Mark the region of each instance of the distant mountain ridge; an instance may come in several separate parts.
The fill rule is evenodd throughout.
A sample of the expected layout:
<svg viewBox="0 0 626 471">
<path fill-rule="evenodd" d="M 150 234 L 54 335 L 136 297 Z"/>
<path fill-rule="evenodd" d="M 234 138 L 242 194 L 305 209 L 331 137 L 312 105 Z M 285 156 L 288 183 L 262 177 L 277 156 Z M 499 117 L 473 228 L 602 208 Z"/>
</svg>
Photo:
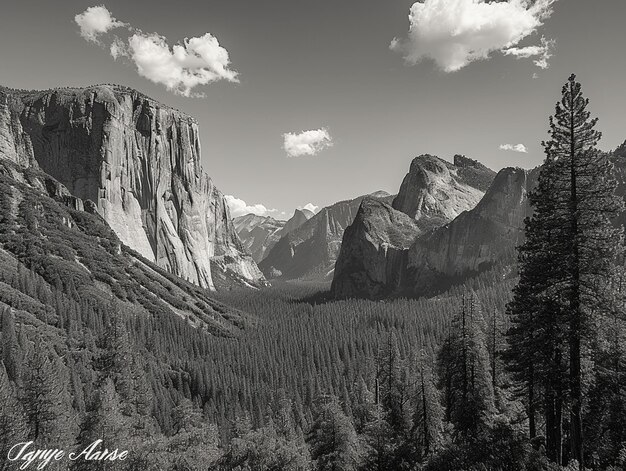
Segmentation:
<svg viewBox="0 0 626 471">
<path fill-rule="evenodd" d="M 266 254 L 278 241 L 283 236 L 296 229 L 313 216 L 313 212 L 307 209 L 296 209 L 293 216 L 287 221 L 275 219 L 269 216 L 260 216 L 253 214 L 249 214 L 235 218 L 233 221 L 238 235 L 247 251 L 251 254 L 256 263 L 260 263 L 264 258 Z"/>
</svg>

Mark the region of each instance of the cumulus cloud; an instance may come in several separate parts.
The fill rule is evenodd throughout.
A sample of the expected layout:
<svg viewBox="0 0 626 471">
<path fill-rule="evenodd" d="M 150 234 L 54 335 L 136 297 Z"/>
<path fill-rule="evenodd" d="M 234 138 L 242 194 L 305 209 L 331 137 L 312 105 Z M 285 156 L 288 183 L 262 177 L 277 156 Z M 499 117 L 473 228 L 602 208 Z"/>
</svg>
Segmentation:
<svg viewBox="0 0 626 471">
<path fill-rule="evenodd" d="M 314 213 L 317 213 L 320 208 L 320 207 L 309 202 L 306 205 L 298 207 L 299 210 L 303 210 L 304 209 L 310 211 Z"/>
<path fill-rule="evenodd" d="M 408 64 L 414 65 L 427 58 L 432 59 L 444 72 L 456 72 L 474 61 L 488 59 L 491 53 L 498 51 L 522 57 L 525 54 L 534 53 L 525 57 L 542 56 L 534 62 L 540 67 L 547 64 L 548 57 L 543 56 L 545 50 L 528 49 L 524 51 L 517 47 L 522 40 L 534 33 L 552 13 L 552 6 L 557 0 L 512 0 L 497 2 L 482 0 L 422 0 L 413 4 L 410 10 L 408 39 L 404 40 L 393 38 L 390 48 L 401 53 Z M 539 48 L 547 46 L 543 43 Z"/>
<path fill-rule="evenodd" d="M 325 127 L 320 129 L 304 131 L 300 133 L 287 133 L 283 134 L 284 142 L 283 147 L 286 152 L 288 157 L 298 157 L 308 155 L 314 156 L 324 149 L 332 146 L 332 139 L 329 132 Z"/>
<path fill-rule="evenodd" d="M 114 59 L 126 58 L 136 66 L 138 74 L 155 83 L 163 85 L 169 90 L 184 96 L 202 96 L 193 92 L 195 87 L 222 80 L 238 83 L 238 73 L 230 68 L 230 60 L 228 51 L 220 45 L 216 37 L 209 33 L 197 37 L 185 38 L 181 44 L 169 45 L 167 38 L 157 33 L 146 33 L 127 24 L 117 21 L 104 6 L 89 8 L 74 18 L 81 29 L 81 34 L 86 40 L 100 43 L 99 36 L 119 26 L 126 26 L 130 32 L 126 40 L 114 35 L 106 46 Z"/>
<path fill-rule="evenodd" d="M 209 33 L 199 37 L 186 38 L 183 44 L 178 44 L 170 48 L 165 37 L 155 34 L 136 33 L 129 38 L 128 54 L 136 66 L 139 74 L 153 82 L 165 85 L 168 90 L 187 96 L 191 96 L 193 88 L 199 85 L 203 85 L 223 79 L 232 82 L 238 82 L 237 72 L 228 68 L 230 63 L 228 51 L 221 46 L 216 38 Z"/>
<path fill-rule="evenodd" d="M 269 209 L 265 206 L 261 204 L 255 204 L 249 205 L 243 200 L 231 195 L 224 195 L 225 199 L 229 207 L 232 218 L 246 215 L 251 213 L 260 216 L 267 216 L 279 212 L 275 209 Z"/>
<path fill-rule="evenodd" d="M 126 26 L 126 24 L 115 19 L 109 11 L 104 5 L 88 7 L 84 12 L 76 15 L 74 19 L 77 24 L 80 28 L 80 35 L 88 41 L 94 42 L 98 42 L 98 36 L 118 27 Z"/>
<path fill-rule="evenodd" d="M 526 146 L 523 144 L 515 144 L 517 145 L 509 144 L 502 144 L 498 147 L 502 150 L 522 153 L 526 153 L 528 152 Z"/>
</svg>

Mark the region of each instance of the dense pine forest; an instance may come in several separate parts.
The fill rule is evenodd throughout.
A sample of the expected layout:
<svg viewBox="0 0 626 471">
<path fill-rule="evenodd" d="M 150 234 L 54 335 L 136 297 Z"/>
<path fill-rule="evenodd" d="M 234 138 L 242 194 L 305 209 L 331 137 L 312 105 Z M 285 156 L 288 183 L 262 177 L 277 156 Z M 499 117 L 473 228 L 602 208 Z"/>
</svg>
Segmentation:
<svg viewBox="0 0 626 471">
<path fill-rule="evenodd" d="M 81 450 L 99 438 L 109 448 L 130 450 L 127 461 L 112 463 L 75 461 L 71 469 L 196 470 L 552 470 L 565 469 L 626 470 L 626 333 L 622 226 L 616 222 L 624 203 L 614 195 L 610 156 L 596 150 L 600 136 L 574 75 L 564 87 L 550 126 L 538 188 L 529 196 L 535 213 L 526 222 L 526 237 L 516 266 L 497 266 L 432 298 L 334 301 L 325 298 L 326 285 L 292 282 L 261 289 L 233 289 L 209 294 L 145 264 L 123 264 L 120 247 L 95 215 L 67 210 L 102 242 L 98 250 L 86 246 L 83 238 L 66 245 L 68 234 L 58 214 L 41 218 L 39 197 L 24 200 L 18 218 L 7 195 L 13 191 L 1 175 L 2 195 L 0 273 L 1 352 L 0 377 L 0 448 L 7 451 L 14 443 L 33 441 L 35 446 Z M 193 305 L 194 319 L 171 315 L 178 303 Z M 68 261 L 79 257 L 88 267 L 90 276 L 72 270 Z M 106 283 L 113 287 L 107 297 L 93 294 Z M 67 469 L 67 463 L 51 462 L 46 469 Z M 5 459 L 1 469 L 18 469 Z M 195 293 L 191 300 L 179 293 Z"/>
</svg>

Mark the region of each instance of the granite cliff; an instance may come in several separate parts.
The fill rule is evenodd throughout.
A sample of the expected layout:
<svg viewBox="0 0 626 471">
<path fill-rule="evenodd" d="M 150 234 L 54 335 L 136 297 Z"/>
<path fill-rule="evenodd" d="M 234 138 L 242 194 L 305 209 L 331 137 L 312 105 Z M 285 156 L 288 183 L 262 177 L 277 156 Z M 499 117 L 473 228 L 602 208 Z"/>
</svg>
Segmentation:
<svg viewBox="0 0 626 471">
<path fill-rule="evenodd" d="M 188 115 L 159 103 L 132 89 L 115 85 L 102 85 L 83 88 L 66 88 L 47 91 L 25 91 L 0 88 L 0 158 L 11 160 L 21 166 L 39 168 L 64 185 L 74 197 L 93 202 L 97 211 L 115 232 L 122 242 L 150 261 L 184 279 L 207 288 L 215 288 L 213 270 L 217 270 L 222 278 L 226 275 L 245 284 L 255 284 L 263 280 L 263 276 L 237 236 L 227 205 L 221 193 L 201 166 L 198 123 Z"/>
<path fill-rule="evenodd" d="M 335 274 L 330 290 L 338 297 L 351 294 L 357 286 L 360 293 L 367 293 L 367 297 L 378 298 L 390 295 L 403 285 L 408 259 L 408 250 L 417 235 L 422 232 L 416 220 L 401 212 L 395 210 L 385 202 L 368 197 L 363 199 L 354 221 L 345 231 L 341 250 L 335 266 Z"/>
<path fill-rule="evenodd" d="M 331 292 L 337 298 L 363 297 L 370 298 L 380 298 L 405 289 L 411 282 L 408 277 L 409 249 L 420 236 L 446 224 L 461 214 L 474 208 L 482 198 L 495 173 L 481 164 L 463 156 L 455 156 L 453 164 L 432 155 L 425 154 L 414 158 L 391 207 L 363 200 L 353 225 L 346 230 L 335 269 Z"/>
<path fill-rule="evenodd" d="M 485 271 L 498 264 L 512 264 L 516 259 L 516 248 L 523 240 L 524 219 L 532 213 L 527 194 L 535 187 L 539 169 L 527 170 L 516 168 L 505 168 L 499 172 L 488 190 L 476 207 L 461 214 L 451 222 L 417 239 L 409 250 L 408 257 L 406 283 L 403 289 L 414 294 L 431 294 L 459 280 Z"/>
</svg>

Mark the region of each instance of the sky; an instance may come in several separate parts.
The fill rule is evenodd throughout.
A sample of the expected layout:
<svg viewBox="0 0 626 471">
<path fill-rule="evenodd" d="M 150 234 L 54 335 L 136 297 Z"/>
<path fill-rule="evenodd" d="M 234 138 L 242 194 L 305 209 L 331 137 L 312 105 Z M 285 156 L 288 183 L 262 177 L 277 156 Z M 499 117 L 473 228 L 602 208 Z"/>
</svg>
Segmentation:
<svg viewBox="0 0 626 471">
<path fill-rule="evenodd" d="M 576 73 L 604 135 L 600 147 L 608 151 L 626 140 L 626 51 L 626 30 L 623 26 L 626 4 L 623 0 L 512 0 L 489 3 L 483 0 L 320 0 L 314 2 L 301 0 L 180 0 L 176 2 L 107 0 L 103 3 L 68 0 L 25 0 L 5 3 L 0 21 L 0 84 L 18 88 L 44 89 L 59 86 L 83 86 L 101 83 L 117 83 L 133 87 L 158 100 L 193 115 L 199 121 L 203 167 L 228 197 L 235 215 L 250 211 L 285 219 L 298 207 L 318 207 L 379 190 L 396 193 L 413 157 L 427 152 L 449 160 L 458 152 L 497 170 L 511 165 L 530 169 L 543 161 L 541 141 L 547 137 L 548 118 L 570 73 Z"/>
</svg>

